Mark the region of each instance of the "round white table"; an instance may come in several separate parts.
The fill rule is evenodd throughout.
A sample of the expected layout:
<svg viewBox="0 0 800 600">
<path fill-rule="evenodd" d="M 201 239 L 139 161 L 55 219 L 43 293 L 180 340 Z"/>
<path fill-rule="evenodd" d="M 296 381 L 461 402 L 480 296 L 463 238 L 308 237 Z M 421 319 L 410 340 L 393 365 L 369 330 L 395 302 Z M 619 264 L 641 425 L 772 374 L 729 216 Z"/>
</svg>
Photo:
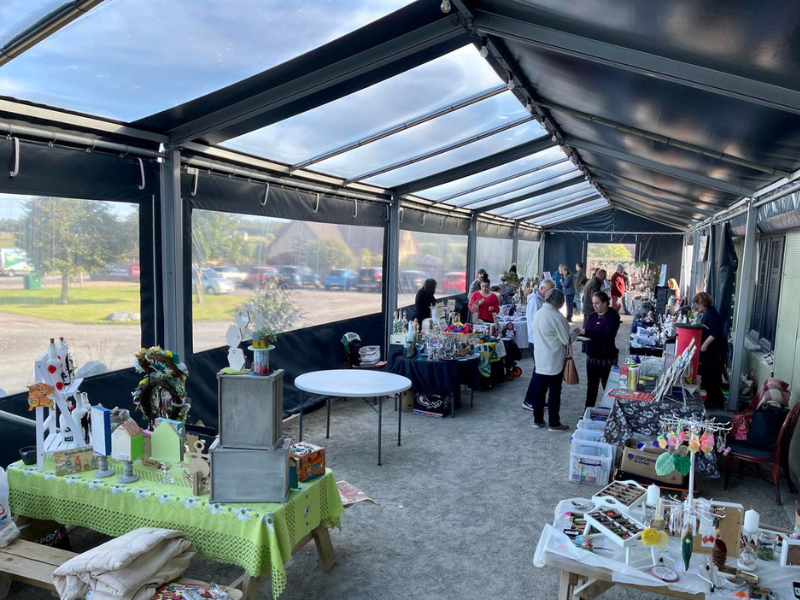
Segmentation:
<svg viewBox="0 0 800 600">
<path fill-rule="evenodd" d="M 295 386 L 303 392 L 317 395 L 326 396 L 327 411 L 326 440 L 330 435 L 330 415 L 332 399 L 337 397 L 356 398 L 378 398 L 378 409 L 374 412 L 378 413 L 378 465 L 381 465 L 382 404 L 385 397 L 395 395 L 410 389 L 412 382 L 407 378 L 402 376 L 375 370 L 355 369 L 342 369 L 311 372 L 298 376 L 295 380 Z M 301 397 L 299 432 L 300 442 L 303 436 L 303 398 Z M 401 429 L 402 407 L 398 409 L 398 446 L 401 446 Z M 367 401 L 368 406 L 374 410 L 374 406 Z"/>
</svg>

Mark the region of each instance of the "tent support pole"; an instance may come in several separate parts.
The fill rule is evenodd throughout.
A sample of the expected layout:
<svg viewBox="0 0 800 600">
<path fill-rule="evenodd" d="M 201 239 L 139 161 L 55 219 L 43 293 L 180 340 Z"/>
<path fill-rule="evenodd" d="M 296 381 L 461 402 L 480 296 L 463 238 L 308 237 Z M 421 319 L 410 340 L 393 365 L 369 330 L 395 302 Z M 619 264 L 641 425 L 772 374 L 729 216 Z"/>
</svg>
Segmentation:
<svg viewBox="0 0 800 600">
<path fill-rule="evenodd" d="M 755 246 L 758 209 L 753 199 L 748 199 L 746 228 L 742 262 L 741 277 L 736 286 L 736 299 L 735 326 L 733 344 L 733 359 L 730 377 L 730 391 L 727 409 L 735 411 L 738 407 L 739 395 L 739 380 L 742 373 L 745 351 L 745 336 L 747 329 L 748 302 L 752 288 L 752 276 L 755 259 Z"/>
<path fill-rule="evenodd" d="M 184 278 L 183 267 L 183 212 L 180 183 L 181 153 L 175 146 L 169 146 L 164 160 L 161 164 L 161 175 L 160 180 L 162 264 L 162 302 L 164 329 L 162 342 L 164 348 L 176 352 L 182 357 L 186 357 L 184 318 L 185 312 L 183 285 Z"/>
<path fill-rule="evenodd" d="M 477 263 L 477 240 L 478 214 L 473 211 L 470 221 L 468 236 L 467 255 L 467 293 L 469 290 L 469 286 L 471 282 L 470 278 L 475 277 L 478 268 Z"/>
<path fill-rule="evenodd" d="M 400 199 L 393 195 L 391 205 L 389 209 L 389 218 L 385 227 L 386 250 L 383 269 L 384 290 L 384 296 L 383 300 L 385 328 L 384 351 L 384 360 L 388 360 L 390 347 L 390 337 L 392 333 L 393 316 L 397 308 L 398 275 L 400 230 L 399 222 L 400 214 Z"/>
<path fill-rule="evenodd" d="M 697 286 L 699 244 L 700 236 L 700 231 L 699 227 L 696 227 L 693 232 L 692 268 L 687 297 L 690 299 L 696 294 Z"/>
<path fill-rule="evenodd" d="M 516 264 L 518 261 L 519 234 L 519 222 L 515 221 L 513 228 L 512 249 L 512 256 L 511 260 L 512 264 Z"/>
</svg>

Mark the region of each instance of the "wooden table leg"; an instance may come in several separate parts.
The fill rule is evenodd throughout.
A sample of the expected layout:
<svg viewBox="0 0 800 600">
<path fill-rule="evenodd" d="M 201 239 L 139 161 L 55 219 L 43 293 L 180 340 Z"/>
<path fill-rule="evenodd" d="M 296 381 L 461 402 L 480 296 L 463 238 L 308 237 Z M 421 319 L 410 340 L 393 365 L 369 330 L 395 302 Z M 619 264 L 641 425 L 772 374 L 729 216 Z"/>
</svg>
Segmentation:
<svg viewBox="0 0 800 600">
<path fill-rule="evenodd" d="M 575 574 L 562 570 L 561 573 L 560 583 L 558 596 L 558 600 L 572 600 L 572 588 L 577 582 L 577 577 Z"/>
<path fill-rule="evenodd" d="M 245 572 L 227 587 L 238 589 L 242 592 L 242 600 L 257 600 L 258 595 L 261 585 L 266 578 L 265 576 L 254 577 Z"/>
<path fill-rule="evenodd" d="M 0 574 L 0 599 L 4 599 L 8 596 L 11 583 L 11 578 L 5 575 Z"/>
<path fill-rule="evenodd" d="M 324 571 L 329 571 L 335 563 L 336 559 L 328 529 L 324 525 L 320 525 L 311 532 L 319 557 L 320 565 Z"/>
</svg>

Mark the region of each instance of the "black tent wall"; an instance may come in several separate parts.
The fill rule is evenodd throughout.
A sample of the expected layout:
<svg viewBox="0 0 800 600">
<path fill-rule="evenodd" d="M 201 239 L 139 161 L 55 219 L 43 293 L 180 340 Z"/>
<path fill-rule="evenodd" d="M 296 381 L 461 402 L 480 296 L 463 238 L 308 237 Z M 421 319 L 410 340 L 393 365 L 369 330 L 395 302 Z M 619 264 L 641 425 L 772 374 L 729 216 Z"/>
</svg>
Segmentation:
<svg viewBox="0 0 800 600">
<path fill-rule="evenodd" d="M 709 262 L 712 266 L 710 270 L 708 284 L 706 290 L 713 298 L 715 306 L 719 312 L 723 322 L 726 336 L 728 335 L 732 321 L 735 289 L 738 260 L 733 242 L 729 224 L 725 223 L 712 227 L 713 232 L 711 242 L 713 255 Z"/>
<path fill-rule="evenodd" d="M 658 265 L 667 264 L 668 277 L 679 279 L 680 275 L 683 234 L 678 230 L 620 210 L 610 209 L 592 215 L 555 225 L 545 231 L 544 263 L 540 270 L 555 273 L 560 263 L 565 263 L 572 268 L 576 262 L 586 262 L 586 243 L 639 243 L 637 260 L 650 260 Z M 635 232 L 672 233 L 676 235 L 649 235 Z"/>
</svg>

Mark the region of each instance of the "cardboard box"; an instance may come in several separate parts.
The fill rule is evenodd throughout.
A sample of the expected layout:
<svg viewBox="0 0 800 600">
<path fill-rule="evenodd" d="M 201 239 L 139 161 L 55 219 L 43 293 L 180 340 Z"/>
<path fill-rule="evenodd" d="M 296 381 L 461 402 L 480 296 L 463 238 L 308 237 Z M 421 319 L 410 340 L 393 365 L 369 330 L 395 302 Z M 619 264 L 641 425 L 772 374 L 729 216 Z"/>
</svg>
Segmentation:
<svg viewBox="0 0 800 600">
<path fill-rule="evenodd" d="M 645 446 L 642 450 L 637 449 L 637 442 L 629 439 L 621 449 L 621 456 L 619 469 L 628 473 L 645 477 L 654 481 L 664 483 L 675 486 L 682 486 L 684 477 L 676 471 L 664 476 L 658 475 L 655 470 L 655 464 L 657 459 L 664 451 L 658 448 Z"/>
<path fill-rule="evenodd" d="M 302 442 L 289 447 L 290 480 L 293 479 L 291 469 L 295 469 L 298 483 L 311 480 L 325 473 L 325 448 L 318 446 L 306 442 Z M 312 450 L 309 452 L 301 453 L 296 451 L 296 447 L 304 447 Z"/>
</svg>

